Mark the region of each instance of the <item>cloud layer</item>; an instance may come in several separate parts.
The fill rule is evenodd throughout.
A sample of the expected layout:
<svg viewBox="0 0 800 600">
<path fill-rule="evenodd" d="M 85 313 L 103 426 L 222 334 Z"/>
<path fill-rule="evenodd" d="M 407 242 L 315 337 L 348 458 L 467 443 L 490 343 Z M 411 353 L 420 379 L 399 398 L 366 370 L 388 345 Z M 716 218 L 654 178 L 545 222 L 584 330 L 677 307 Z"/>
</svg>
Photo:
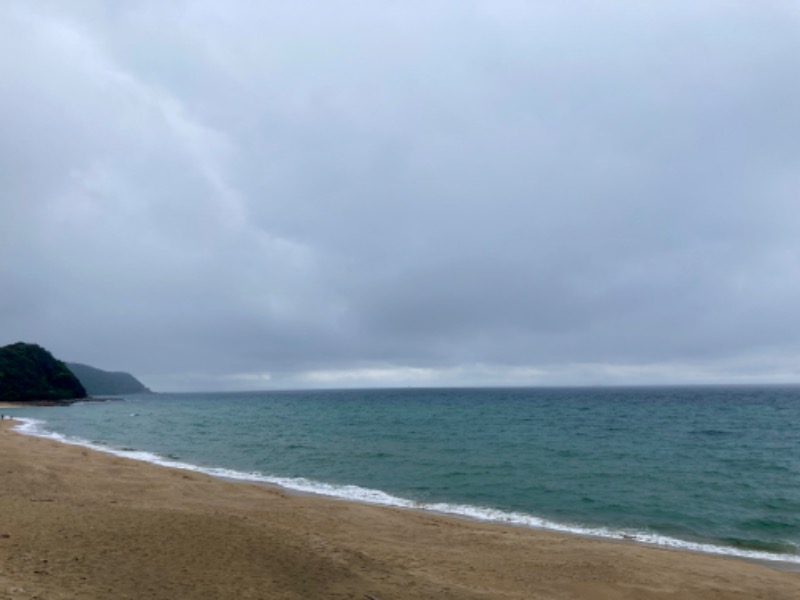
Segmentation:
<svg viewBox="0 0 800 600">
<path fill-rule="evenodd" d="M 0 6 L 0 342 L 37 341 L 65 359 L 134 372 L 156 389 L 260 388 L 272 386 L 623 383 L 703 381 L 800 381 L 800 142 L 800 12 L 793 1 L 554 2 L 250 2 L 19 2 Z"/>
</svg>

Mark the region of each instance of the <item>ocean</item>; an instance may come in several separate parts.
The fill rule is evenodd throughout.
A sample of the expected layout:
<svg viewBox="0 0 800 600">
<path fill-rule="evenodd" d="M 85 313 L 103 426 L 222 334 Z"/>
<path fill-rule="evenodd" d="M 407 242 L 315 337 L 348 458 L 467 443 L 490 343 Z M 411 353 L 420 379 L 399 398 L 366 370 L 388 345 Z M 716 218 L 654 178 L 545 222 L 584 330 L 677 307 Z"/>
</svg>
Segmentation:
<svg viewBox="0 0 800 600">
<path fill-rule="evenodd" d="M 366 502 L 453 514 L 476 519 L 617 539 L 628 539 L 668 547 L 800 565 L 800 387 L 727 387 L 440 389 L 409 389 L 170 394 L 131 396 L 104 403 L 81 403 L 68 407 L 3 409 L 21 420 L 22 431 L 155 463 L 200 471 L 227 478 L 276 484 L 292 489 Z"/>
</svg>

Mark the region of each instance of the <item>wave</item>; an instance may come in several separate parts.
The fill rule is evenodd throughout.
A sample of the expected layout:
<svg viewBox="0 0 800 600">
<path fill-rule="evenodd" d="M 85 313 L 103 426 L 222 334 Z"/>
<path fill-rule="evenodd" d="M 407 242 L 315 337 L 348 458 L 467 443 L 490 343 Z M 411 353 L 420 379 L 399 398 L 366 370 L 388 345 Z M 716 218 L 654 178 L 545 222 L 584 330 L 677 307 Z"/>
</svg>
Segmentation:
<svg viewBox="0 0 800 600">
<path fill-rule="evenodd" d="M 592 527 L 553 521 L 530 514 L 471 505 L 448 503 L 423 503 L 400 497 L 378 490 L 352 485 L 337 485 L 301 478 L 278 477 L 257 472 L 245 472 L 219 467 L 205 467 L 184 462 L 150 452 L 128 448 L 116 448 L 97 442 L 63 435 L 45 428 L 43 421 L 30 418 L 15 418 L 19 422 L 14 429 L 19 433 L 53 440 L 66 444 L 80 446 L 104 453 L 170 468 L 202 473 L 211 476 L 230 480 L 260 483 L 278 486 L 288 490 L 370 504 L 402 508 L 467 518 L 485 522 L 531 528 L 613 540 L 628 541 L 678 550 L 729 556 L 753 560 L 787 563 L 800 565 L 800 555 L 747 549 L 685 540 L 645 531 L 619 530 L 602 527 Z"/>
</svg>

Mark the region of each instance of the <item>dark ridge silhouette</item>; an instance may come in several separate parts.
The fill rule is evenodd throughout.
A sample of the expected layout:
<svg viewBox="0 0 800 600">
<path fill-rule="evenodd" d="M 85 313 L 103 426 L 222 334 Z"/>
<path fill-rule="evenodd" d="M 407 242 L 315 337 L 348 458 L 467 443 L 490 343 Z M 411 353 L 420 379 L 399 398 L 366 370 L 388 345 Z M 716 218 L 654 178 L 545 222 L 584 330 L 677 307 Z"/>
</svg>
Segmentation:
<svg viewBox="0 0 800 600">
<path fill-rule="evenodd" d="M 90 395 L 112 395 L 146 393 L 152 392 L 132 375 L 125 372 L 114 372 L 106 371 L 80 363 L 66 363 L 67 367 L 80 381 Z"/>
<path fill-rule="evenodd" d="M 87 393 L 84 387 L 63 362 L 56 359 L 50 352 L 38 345 L 19 342 L 0 348 L 0 401 L 11 402 L 31 402 L 61 404 L 67 404 L 71 401 L 86 398 Z"/>
</svg>

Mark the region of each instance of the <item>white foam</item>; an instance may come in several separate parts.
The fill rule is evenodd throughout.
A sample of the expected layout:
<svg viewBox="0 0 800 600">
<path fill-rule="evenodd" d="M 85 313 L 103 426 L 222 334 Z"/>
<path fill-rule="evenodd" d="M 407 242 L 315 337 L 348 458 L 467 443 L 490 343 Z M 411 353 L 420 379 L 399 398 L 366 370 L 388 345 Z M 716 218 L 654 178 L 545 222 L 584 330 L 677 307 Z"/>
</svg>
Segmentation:
<svg viewBox="0 0 800 600">
<path fill-rule="evenodd" d="M 150 452 L 133 450 L 118 449 L 78 438 L 69 437 L 44 429 L 44 421 L 28 418 L 17 418 L 18 424 L 14 429 L 23 434 L 50 439 L 66 444 L 81 446 L 105 453 L 166 467 L 202 473 L 219 478 L 276 485 L 289 490 L 320 495 L 364 503 L 411 509 L 469 518 L 481 521 L 562 532 L 578 535 L 618 540 L 625 540 L 680 550 L 731 556 L 753 560 L 800 564 L 800 556 L 742 549 L 682 540 L 650 532 L 587 527 L 579 525 L 552 521 L 524 513 L 470 505 L 445 503 L 421 503 L 395 496 L 382 491 L 351 485 L 335 485 L 302 478 L 292 478 L 272 476 L 257 472 L 245 472 L 217 467 L 203 467 L 166 458 Z"/>
</svg>

